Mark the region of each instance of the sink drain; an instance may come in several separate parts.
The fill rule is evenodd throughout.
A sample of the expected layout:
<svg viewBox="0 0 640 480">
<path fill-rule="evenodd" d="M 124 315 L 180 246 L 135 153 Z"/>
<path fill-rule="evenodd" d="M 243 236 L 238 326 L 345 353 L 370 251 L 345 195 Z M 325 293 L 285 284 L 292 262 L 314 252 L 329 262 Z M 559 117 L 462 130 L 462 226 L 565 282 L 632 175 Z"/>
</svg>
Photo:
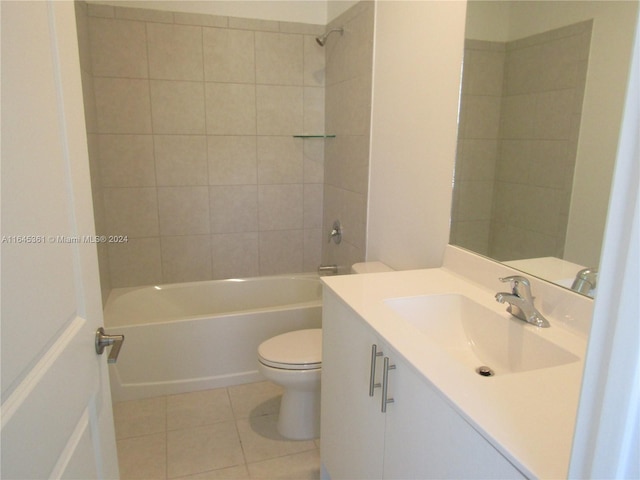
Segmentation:
<svg viewBox="0 0 640 480">
<path fill-rule="evenodd" d="M 477 368 L 476 369 L 476 373 L 477 373 L 482 376 L 487 377 L 494 376 L 494 372 L 490 367 L 486 366 L 481 366 Z"/>
</svg>

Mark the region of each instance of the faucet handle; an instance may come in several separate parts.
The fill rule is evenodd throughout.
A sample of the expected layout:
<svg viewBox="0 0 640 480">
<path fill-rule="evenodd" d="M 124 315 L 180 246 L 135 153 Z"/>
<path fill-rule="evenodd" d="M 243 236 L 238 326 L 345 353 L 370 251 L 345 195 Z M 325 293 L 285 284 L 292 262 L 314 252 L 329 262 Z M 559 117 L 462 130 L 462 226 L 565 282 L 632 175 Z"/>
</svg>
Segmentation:
<svg viewBox="0 0 640 480">
<path fill-rule="evenodd" d="M 529 280 L 525 277 L 518 275 L 503 277 L 498 279 L 503 282 L 509 282 L 512 290 L 513 294 L 525 299 L 531 301 L 533 300 L 531 292 L 531 286 Z"/>
</svg>

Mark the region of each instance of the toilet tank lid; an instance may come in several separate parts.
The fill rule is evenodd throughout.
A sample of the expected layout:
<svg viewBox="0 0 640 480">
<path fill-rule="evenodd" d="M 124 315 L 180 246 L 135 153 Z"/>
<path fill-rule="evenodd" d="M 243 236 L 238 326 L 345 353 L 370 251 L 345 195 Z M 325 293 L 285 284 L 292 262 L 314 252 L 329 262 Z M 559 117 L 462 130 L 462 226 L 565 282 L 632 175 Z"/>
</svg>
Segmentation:
<svg viewBox="0 0 640 480">
<path fill-rule="evenodd" d="M 370 262 L 365 262 L 357 263 L 352 266 L 352 273 L 368 273 L 389 272 L 394 270 L 387 265 L 381 262 L 377 261 Z"/>
<path fill-rule="evenodd" d="M 261 343 L 258 349 L 258 354 L 261 359 L 266 361 L 266 363 L 292 365 L 312 365 L 321 363 L 322 353 L 322 329 L 307 329 L 288 332 L 271 338 Z"/>
</svg>

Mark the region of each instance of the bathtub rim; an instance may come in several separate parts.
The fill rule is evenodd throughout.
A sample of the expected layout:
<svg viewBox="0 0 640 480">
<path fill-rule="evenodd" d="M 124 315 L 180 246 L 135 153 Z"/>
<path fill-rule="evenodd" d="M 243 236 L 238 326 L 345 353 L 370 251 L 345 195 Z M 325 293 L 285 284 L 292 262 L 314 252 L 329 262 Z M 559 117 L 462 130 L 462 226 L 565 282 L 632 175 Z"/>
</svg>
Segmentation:
<svg viewBox="0 0 640 480">
<path fill-rule="evenodd" d="M 281 305 L 223 312 L 210 312 L 202 314 L 184 315 L 165 318 L 156 318 L 133 323 L 111 322 L 106 313 L 109 305 L 126 294 L 145 289 L 159 289 L 187 288 L 194 285 L 239 283 L 263 281 L 276 278 L 296 280 L 297 279 L 316 280 L 321 284 L 319 275 L 314 272 L 303 272 L 305 273 L 286 274 L 240 278 L 178 282 L 167 284 L 153 284 L 130 287 L 118 287 L 111 289 L 103 309 L 105 328 L 116 328 L 134 326 L 146 326 L 165 323 L 190 321 L 227 316 L 236 316 L 248 313 L 258 313 L 279 310 L 286 310 L 318 306 L 322 306 L 322 297 L 316 300 L 285 304 Z"/>
</svg>

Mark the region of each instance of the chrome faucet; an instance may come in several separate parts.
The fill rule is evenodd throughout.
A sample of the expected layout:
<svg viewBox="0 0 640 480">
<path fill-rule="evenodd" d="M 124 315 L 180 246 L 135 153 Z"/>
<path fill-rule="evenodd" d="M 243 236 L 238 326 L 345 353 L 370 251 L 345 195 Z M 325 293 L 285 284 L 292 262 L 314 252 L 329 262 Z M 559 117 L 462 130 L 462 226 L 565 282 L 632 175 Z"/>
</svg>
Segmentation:
<svg viewBox="0 0 640 480">
<path fill-rule="evenodd" d="M 596 268 L 586 268 L 579 271 L 576 275 L 576 277 L 570 289 L 582 294 L 588 295 L 590 291 L 596 288 L 598 269 Z"/>
<path fill-rule="evenodd" d="M 495 295 L 496 300 L 501 303 L 508 303 L 507 311 L 518 318 L 536 326 L 545 328 L 550 326 L 548 320 L 535 308 L 529 280 L 521 276 L 510 276 L 499 279 L 503 282 L 510 282 L 512 293 L 500 292 Z"/>
</svg>

